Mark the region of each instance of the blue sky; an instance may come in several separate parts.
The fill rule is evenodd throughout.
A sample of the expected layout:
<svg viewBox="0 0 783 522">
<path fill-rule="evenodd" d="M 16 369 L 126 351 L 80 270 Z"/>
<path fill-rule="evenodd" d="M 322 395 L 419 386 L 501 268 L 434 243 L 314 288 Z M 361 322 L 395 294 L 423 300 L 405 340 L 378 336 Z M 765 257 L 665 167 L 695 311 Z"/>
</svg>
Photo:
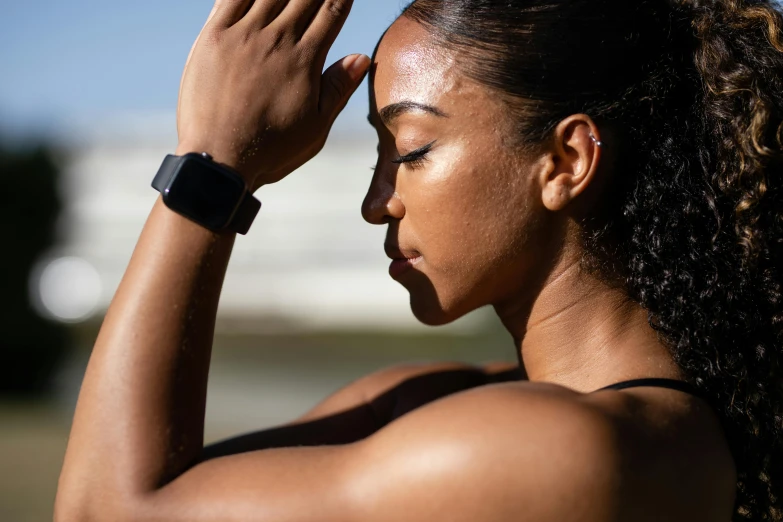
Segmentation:
<svg viewBox="0 0 783 522">
<path fill-rule="evenodd" d="M 118 121 L 125 115 L 174 113 L 179 81 L 186 56 L 212 6 L 212 0 L 0 0 L 0 129 L 13 134 L 45 133 L 66 134 L 76 129 L 98 126 L 107 119 Z M 355 52 L 371 53 L 379 37 L 399 12 L 406 0 L 355 0 L 353 11 L 330 56 L 330 63 L 342 56 Z M 367 101 L 366 88 L 361 87 L 341 121 L 349 129 L 363 124 Z"/>
<path fill-rule="evenodd" d="M 68 132 L 76 122 L 97 121 L 119 114 L 162 113 L 175 110 L 180 76 L 189 50 L 212 6 L 212 0 L 3 0 L 0 24 L 0 126 L 13 132 Z M 405 0 L 355 0 L 353 11 L 330 56 L 330 63 L 345 55 L 356 52 L 371 53 L 381 34 L 399 12 Z M 367 95 L 364 86 L 351 102 L 351 119 L 366 111 Z"/>
</svg>

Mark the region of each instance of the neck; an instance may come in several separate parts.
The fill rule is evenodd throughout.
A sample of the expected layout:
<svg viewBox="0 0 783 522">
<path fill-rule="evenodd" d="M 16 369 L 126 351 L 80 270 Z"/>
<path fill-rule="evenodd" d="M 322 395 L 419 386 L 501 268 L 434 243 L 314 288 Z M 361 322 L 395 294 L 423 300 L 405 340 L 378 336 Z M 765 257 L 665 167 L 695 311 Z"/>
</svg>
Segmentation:
<svg viewBox="0 0 783 522">
<path fill-rule="evenodd" d="M 647 377 L 682 378 L 681 373 L 669 352 L 649 325 L 646 312 L 620 289 L 614 288 L 582 270 L 576 255 L 569 260 L 564 258 L 550 275 L 533 301 L 508 302 L 494 306 L 504 325 L 515 339 L 521 362 L 529 380 L 555 383 L 583 392 L 589 392 L 620 381 Z"/>
</svg>

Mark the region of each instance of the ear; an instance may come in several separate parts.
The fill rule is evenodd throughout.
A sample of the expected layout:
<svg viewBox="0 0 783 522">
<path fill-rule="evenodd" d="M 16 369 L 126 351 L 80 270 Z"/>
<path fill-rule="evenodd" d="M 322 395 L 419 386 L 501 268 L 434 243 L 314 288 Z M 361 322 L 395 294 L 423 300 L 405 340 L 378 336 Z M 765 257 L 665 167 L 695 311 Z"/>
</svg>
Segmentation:
<svg viewBox="0 0 783 522">
<path fill-rule="evenodd" d="M 552 211 L 560 211 L 584 192 L 594 180 L 601 155 L 601 139 L 596 125 L 589 116 L 583 114 L 571 115 L 559 124 L 554 131 L 549 152 L 550 156 L 547 166 L 541 173 L 539 180 L 542 191 L 542 201 L 545 207 Z"/>
</svg>

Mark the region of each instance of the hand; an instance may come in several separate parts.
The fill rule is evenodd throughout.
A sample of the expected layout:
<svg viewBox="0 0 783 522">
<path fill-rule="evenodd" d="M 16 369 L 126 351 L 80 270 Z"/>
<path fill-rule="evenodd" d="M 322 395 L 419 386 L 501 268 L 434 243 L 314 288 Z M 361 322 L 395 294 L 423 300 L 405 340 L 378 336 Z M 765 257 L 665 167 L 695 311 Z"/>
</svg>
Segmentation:
<svg viewBox="0 0 783 522">
<path fill-rule="evenodd" d="M 322 74 L 327 53 L 349 13 L 352 0 L 217 0 L 209 19 L 191 50 L 181 83 L 177 122 L 179 138 L 177 153 L 208 152 L 215 160 L 240 171 L 252 192 L 263 185 L 279 181 L 317 154 L 323 146 L 333 122 L 361 81 L 369 66 L 370 59 L 363 55 L 351 55 L 339 61 Z"/>
</svg>

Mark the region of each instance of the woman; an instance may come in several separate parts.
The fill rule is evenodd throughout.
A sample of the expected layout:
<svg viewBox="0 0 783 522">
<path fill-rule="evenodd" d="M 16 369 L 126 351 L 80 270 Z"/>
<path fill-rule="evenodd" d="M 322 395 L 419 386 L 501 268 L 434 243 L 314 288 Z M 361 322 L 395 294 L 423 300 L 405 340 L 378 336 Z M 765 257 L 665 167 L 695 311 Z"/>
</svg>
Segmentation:
<svg viewBox="0 0 783 522">
<path fill-rule="evenodd" d="M 409 290 L 413 314 L 430 326 L 447 323 L 491 303 L 514 338 L 524 381 L 484 369 L 453 366 L 388 370 L 362 380 L 331 397 L 298 423 L 208 448 L 202 442 L 206 384 L 216 306 L 235 235 L 173 212 L 171 200 L 156 203 L 96 343 L 82 389 L 58 491 L 56 520 L 267 521 L 679 521 L 782 520 L 781 363 L 783 232 L 781 169 L 783 157 L 783 19 L 772 2 L 761 0 L 650 1 L 604 0 L 418 0 L 388 29 L 373 58 L 351 55 L 321 74 L 326 53 L 351 8 L 349 0 L 218 0 L 186 66 L 179 100 L 179 155 L 204 152 L 237 172 L 251 192 L 285 177 L 321 149 L 332 121 L 371 68 L 371 122 L 379 136 L 379 161 L 362 208 L 366 221 L 387 226 L 386 252 L 392 260 L 390 274 Z"/>
</svg>

